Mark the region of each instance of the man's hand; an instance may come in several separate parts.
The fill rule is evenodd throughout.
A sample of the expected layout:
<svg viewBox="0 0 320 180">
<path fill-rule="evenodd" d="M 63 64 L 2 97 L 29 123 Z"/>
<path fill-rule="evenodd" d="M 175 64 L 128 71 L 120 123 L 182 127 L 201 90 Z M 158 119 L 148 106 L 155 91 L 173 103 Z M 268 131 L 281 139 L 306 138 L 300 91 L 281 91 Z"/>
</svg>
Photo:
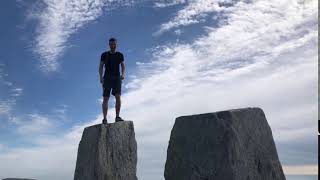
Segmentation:
<svg viewBox="0 0 320 180">
<path fill-rule="evenodd" d="M 122 80 L 126 77 L 125 76 L 123 73 L 121 76 L 121 80 Z"/>
<path fill-rule="evenodd" d="M 100 78 L 100 82 L 103 86 L 104 80 L 101 76 Z"/>
</svg>

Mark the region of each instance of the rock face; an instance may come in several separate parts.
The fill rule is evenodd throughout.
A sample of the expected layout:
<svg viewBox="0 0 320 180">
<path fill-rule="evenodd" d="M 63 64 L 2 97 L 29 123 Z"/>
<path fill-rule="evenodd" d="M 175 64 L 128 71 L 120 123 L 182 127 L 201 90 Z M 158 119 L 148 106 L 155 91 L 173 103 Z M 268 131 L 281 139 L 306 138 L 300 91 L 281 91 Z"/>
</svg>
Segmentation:
<svg viewBox="0 0 320 180">
<path fill-rule="evenodd" d="M 166 180 L 286 180 L 278 156 L 271 129 L 268 124 L 263 110 L 257 107 L 248 107 L 250 108 L 233 109 L 225 111 L 220 111 L 212 113 L 199 114 L 187 116 L 181 116 L 176 118 L 174 126 L 172 130 L 168 148 L 164 175 Z"/>
<path fill-rule="evenodd" d="M 74 180 L 137 180 L 136 172 L 137 158 L 137 144 L 135 138 L 134 126 L 132 121 L 122 121 L 124 122 L 111 123 L 107 125 L 100 124 L 88 127 L 85 128 L 79 145 Z"/>
</svg>

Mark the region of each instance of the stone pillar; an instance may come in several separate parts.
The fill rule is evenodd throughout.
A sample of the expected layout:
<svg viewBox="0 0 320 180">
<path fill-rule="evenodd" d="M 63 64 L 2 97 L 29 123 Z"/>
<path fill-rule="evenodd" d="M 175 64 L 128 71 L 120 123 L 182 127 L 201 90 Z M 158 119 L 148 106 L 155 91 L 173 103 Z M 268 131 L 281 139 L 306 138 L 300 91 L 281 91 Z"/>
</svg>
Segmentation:
<svg viewBox="0 0 320 180">
<path fill-rule="evenodd" d="M 256 107 L 250 108 L 234 109 L 210 113 L 190 115 L 191 116 L 181 116 L 176 118 L 174 126 L 172 130 L 168 148 L 164 175 L 166 180 L 286 180 L 278 156 L 271 129 L 269 125 L 262 109 Z"/>
<path fill-rule="evenodd" d="M 111 123 L 107 125 L 99 124 L 85 128 L 79 145 L 76 165 L 74 177 L 74 180 L 137 180 L 136 172 L 137 158 L 137 144 L 135 138 L 134 126 L 132 121 L 122 121 L 124 122 Z"/>
</svg>

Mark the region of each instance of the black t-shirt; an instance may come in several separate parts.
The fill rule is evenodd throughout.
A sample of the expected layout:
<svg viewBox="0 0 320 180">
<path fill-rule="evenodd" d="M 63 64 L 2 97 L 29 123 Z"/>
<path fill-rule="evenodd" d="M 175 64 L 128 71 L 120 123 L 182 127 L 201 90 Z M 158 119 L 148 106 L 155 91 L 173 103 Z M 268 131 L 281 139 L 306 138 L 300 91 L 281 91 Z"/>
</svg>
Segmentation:
<svg viewBox="0 0 320 180">
<path fill-rule="evenodd" d="M 101 55 L 101 61 L 104 61 L 104 65 L 105 69 L 104 77 L 107 76 L 113 76 L 120 77 L 120 72 L 119 67 L 120 63 L 124 61 L 124 58 L 122 53 L 120 52 L 111 53 L 110 51 L 106 51 L 108 52 L 103 52 Z"/>
</svg>

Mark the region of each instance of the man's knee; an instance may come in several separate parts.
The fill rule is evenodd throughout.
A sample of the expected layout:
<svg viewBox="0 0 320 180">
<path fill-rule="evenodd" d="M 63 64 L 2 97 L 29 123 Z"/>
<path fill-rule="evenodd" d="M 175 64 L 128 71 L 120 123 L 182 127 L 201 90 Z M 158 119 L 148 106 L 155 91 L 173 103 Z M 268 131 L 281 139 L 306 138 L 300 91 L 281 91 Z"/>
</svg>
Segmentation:
<svg viewBox="0 0 320 180">
<path fill-rule="evenodd" d="M 119 94 L 115 94 L 115 96 L 116 100 L 120 100 L 121 99 L 121 95 Z"/>
<path fill-rule="evenodd" d="M 109 99 L 109 96 L 103 96 L 103 103 L 107 103 Z"/>
</svg>

